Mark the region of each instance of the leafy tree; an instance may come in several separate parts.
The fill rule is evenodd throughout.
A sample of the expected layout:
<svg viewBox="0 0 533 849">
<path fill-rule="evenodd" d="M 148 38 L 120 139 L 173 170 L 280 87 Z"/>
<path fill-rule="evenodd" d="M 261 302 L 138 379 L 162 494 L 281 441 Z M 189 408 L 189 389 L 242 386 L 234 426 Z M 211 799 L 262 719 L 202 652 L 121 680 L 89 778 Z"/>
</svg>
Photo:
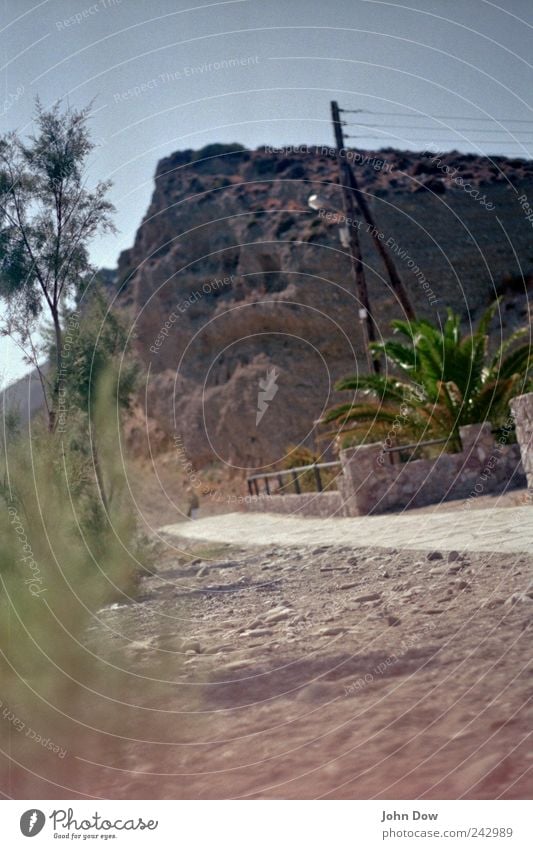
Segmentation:
<svg viewBox="0 0 533 849">
<path fill-rule="evenodd" d="M 352 402 L 335 406 L 324 415 L 323 422 L 339 424 L 341 440 L 363 442 L 370 434 L 373 442 L 387 434 L 397 445 L 415 439 L 449 438 L 453 447 L 460 448 L 459 428 L 463 425 L 490 421 L 494 427 L 500 427 L 509 416 L 509 400 L 530 388 L 533 351 L 530 341 L 519 343 L 532 332 L 527 326 L 512 334 L 491 356 L 489 352 L 489 326 L 498 306 L 497 300 L 483 315 L 476 330 L 472 334 L 461 336 L 460 317 L 449 310 L 444 326 L 436 326 L 423 319 L 411 321 L 396 320 L 392 322 L 393 331 L 406 338 L 407 342 L 394 339 L 372 345 L 374 356 L 383 356 L 402 375 L 357 375 L 346 377 L 337 383 L 336 390 L 355 392 Z"/>
<path fill-rule="evenodd" d="M 128 335 L 126 323 L 120 314 L 109 307 L 99 282 L 93 282 L 89 293 L 85 293 L 75 309 L 66 312 L 64 318 L 64 344 L 63 369 L 58 382 L 62 405 L 58 418 L 59 432 L 68 432 L 71 449 L 80 456 L 82 465 L 92 465 L 102 503 L 107 512 L 113 493 L 113 479 L 104 474 L 100 457 L 100 448 L 112 443 L 115 450 L 121 423 L 121 413 L 128 410 L 139 379 L 140 364 L 128 349 Z M 55 360 L 55 339 L 52 333 L 49 351 L 51 361 Z M 108 468 L 115 469 L 117 464 L 110 463 Z"/>
<path fill-rule="evenodd" d="M 24 142 L 16 132 L 0 138 L 0 296 L 5 301 L 6 313 L 2 332 L 12 337 L 23 350 L 29 363 L 38 368 L 47 407 L 50 432 L 57 424 L 58 382 L 63 367 L 63 331 L 61 323 L 61 311 L 92 269 L 88 257 L 88 243 L 98 234 L 115 230 L 110 217 L 114 209 L 106 197 L 110 182 L 99 182 L 91 192 L 86 185 L 87 159 L 94 147 L 88 128 L 90 106 L 80 110 L 69 108 L 62 111 L 60 102 L 46 111 L 37 99 L 35 115 L 36 133 Z M 55 378 L 51 385 L 39 367 L 40 352 L 34 340 L 37 323 L 44 312 L 52 322 L 55 339 Z"/>
</svg>

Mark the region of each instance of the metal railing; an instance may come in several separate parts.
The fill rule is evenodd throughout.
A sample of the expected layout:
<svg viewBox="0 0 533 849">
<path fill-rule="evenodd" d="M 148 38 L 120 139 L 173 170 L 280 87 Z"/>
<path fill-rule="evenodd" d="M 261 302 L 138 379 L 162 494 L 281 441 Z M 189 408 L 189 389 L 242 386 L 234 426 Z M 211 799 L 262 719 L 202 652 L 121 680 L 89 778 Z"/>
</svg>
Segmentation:
<svg viewBox="0 0 533 849">
<path fill-rule="evenodd" d="M 405 445 L 392 446 L 383 448 L 383 454 L 390 454 L 390 460 L 391 464 L 394 464 L 394 455 L 395 453 L 399 454 L 410 450 L 414 452 L 417 449 L 427 446 L 449 443 L 451 440 L 447 437 L 431 440 L 423 441 Z"/>
<path fill-rule="evenodd" d="M 317 492 L 323 492 L 324 484 L 320 473 L 321 469 L 339 467 L 343 464 L 339 461 L 332 461 L 299 466 L 268 473 L 259 473 L 247 477 L 248 494 L 260 496 L 259 482 L 262 481 L 264 486 L 263 493 L 268 495 L 275 494 L 286 494 L 287 486 L 293 485 L 295 494 L 301 494 L 302 490 L 299 479 L 302 473 L 312 471 Z M 447 444 L 454 444 L 450 437 L 444 437 L 415 443 L 386 447 L 382 448 L 383 454 L 389 454 L 391 464 L 395 463 L 394 456 L 409 451 L 415 452 L 422 447 Z M 271 485 L 272 480 L 277 483 L 277 488 L 272 492 Z M 284 478 L 290 478 L 289 482 L 284 484 Z M 491 433 L 498 433 L 498 429 L 493 429 Z M 399 457 L 401 463 L 406 462 Z"/>
<path fill-rule="evenodd" d="M 268 473 L 261 473 L 253 475 L 247 477 L 248 490 L 250 495 L 260 495 L 259 482 L 263 480 L 264 488 L 264 493 L 268 495 L 275 494 L 287 494 L 283 491 L 292 483 L 296 494 L 301 494 L 300 475 L 305 472 L 312 471 L 317 492 L 322 492 L 324 488 L 320 470 L 337 466 L 341 466 L 340 461 L 330 461 L 332 462 L 315 463 L 304 466 L 300 466 Z M 272 493 L 271 486 L 271 481 L 275 481 L 278 485 L 276 490 Z M 286 477 L 290 478 L 288 485 L 283 482 Z"/>
</svg>

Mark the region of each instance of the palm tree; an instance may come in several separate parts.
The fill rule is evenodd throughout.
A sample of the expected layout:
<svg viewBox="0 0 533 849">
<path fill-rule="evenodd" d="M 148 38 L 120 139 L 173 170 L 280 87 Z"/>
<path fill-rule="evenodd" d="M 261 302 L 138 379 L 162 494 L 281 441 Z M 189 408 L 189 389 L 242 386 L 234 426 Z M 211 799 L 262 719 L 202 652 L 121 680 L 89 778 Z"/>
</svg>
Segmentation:
<svg viewBox="0 0 533 849">
<path fill-rule="evenodd" d="M 489 326 L 499 304 L 499 299 L 484 313 L 475 332 L 461 337 L 460 317 L 449 309 L 444 325 L 435 326 L 422 318 L 411 321 L 396 320 L 391 323 L 395 333 L 403 335 L 408 341 L 391 340 L 372 344 L 373 356 L 382 356 L 402 375 L 355 375 L 344 378 L 336 384 L 336 389 L 355 393 L 351 401 L 331 408 L 322 419 L 323 423 L 337 422 L 343 445 L 363 442 L 371 435 L 370 441 L 377 442 L 386 434 L 394 444 L 405 441 L 446 437 L 457 451 L 461 446 L 459 428 L 463 425 L 490 421 L 495 428 L 501 427 L 510 415 L 508 405 L 511 398 L 528 390 L 531 385 L 530 375 L 533 364 L 533 349 L 530 340 L 518 343 L 532 332 L 529 327 L 522 328 L 510 336 L 493 355 L 488 354 Z"/>
</svg>

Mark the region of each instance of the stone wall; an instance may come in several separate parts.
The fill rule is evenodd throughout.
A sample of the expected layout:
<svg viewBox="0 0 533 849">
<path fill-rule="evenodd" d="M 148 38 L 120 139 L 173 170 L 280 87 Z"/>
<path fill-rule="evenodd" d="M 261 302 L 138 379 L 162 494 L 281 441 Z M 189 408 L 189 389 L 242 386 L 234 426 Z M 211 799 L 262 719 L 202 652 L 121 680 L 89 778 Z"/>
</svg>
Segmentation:
<svg viewBox="0 0 533 849">
<path fill-rule="evenodd" d="M 341 452 L 344 477 L 343 489 L 349 500 L 347 509 L 350 515 L 363 515 L 423 506 L 448 500 L 470 498 L 500 490 L 506 486 L 524 486 L 525 482 L 518 444 L 507 445 L 508 433 L 504 432 L 495 442 L 490 423 L 465 426 L 460 429 L 463 451 L 454 454 L 442 453 L 435 459 L 424 459 L 390 465 L 380 444 L 363 445 Z"/>
<path fill-rule="evenodd" d="M 533 394 L 514 399 L 513 408 L 517 423 L 517 435 L 522 444 L 509 444 L 511 429 L 503 430 L 495 440 L 490 423 L 460 427 L 462 450 L 456 453 L 441 453 L 436 459 L 422 459 L 391 464 L 380 443 L 354 447 L 340 453 L 343 473 L 337 477 L 338 492 L 308 493 L 297 495 L 261 495 L 246 506 L 249 510 L 308 516 L 356 516 L 408 509 L 455 499 L 468 499 L 470 505 L 475 504 L 475 497 L 526 485 L 524 466 L 529 470 L 529 485 L 533 486 L 533 469 L 531 451 L 533 428 Z"/>
<path fill-rule="evenodd" d="M 350 515 L 345 512 L 342 495 L 339 491 L 330 491 L 330 492 L 277 495 L 261 495 L 245 502 L 246 510 L 253 512 L 272 512 L 301 517 L 302 516 L 328 517 Z"/>
<path fill-rule="evenodd" d="M 522 464 L 527 477 L 527 484 L 529 489 L 533 491 L 533 393 L 529 393 L 515 398 L 511 401 L 511 408 L 515 419 L 517 439 L 520 445 Z"/>
</svg>

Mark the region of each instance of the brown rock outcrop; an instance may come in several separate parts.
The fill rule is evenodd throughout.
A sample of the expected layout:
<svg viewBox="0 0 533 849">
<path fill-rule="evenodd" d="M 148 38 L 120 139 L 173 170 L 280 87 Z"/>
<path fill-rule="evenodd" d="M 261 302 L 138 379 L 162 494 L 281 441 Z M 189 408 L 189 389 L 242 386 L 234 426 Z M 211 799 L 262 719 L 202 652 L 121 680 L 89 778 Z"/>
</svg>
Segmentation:
<svg viewBox="0 0 533 849">
<path fill-rule="evenodd" d="M 340 243 L 337 224 L 308 208 L 307 199 L 312 191 L 325 195 L 331 208 L 342 207 L 336 163 L 327 149 L 302 147 L 299 151 L 244 150 L 237 146 L 213 145 L 199 152 L 178 152 L 158 163 L 153 200 L 132 246 L 119 260 L 120 302 L 132 311 L 139 350 L 148 367 L 147 411 L 171 441 L 181 436 L 188 457 L 198 467 L 215 460 L 238 469 L 277 463 L 291 443 L 314 444 L 314 422 L 334 399 L 333 384 L 340 376 L 365 368 L 355 291 L 351 278 L 349 256 Z M 433 319 L 451 305 L 469 321 L 493 298 L 497 290 L 513 292 L 501 326 L 523 322 L 527 296 L 523 274 L 531 271 L 531 228 L 517 199 L 521 192 L 533 197 L 533 163 L 521 160 L 489 159 L 450 153 L 439 157 L 390 150 L 354 153 L 353 164 L 386 239 L 394 238 L 397 265 L 419 313 Z M 363 224 L 360 231 L 372 304 L 379 331 L 388 336 L 390 319 L 402 315 Z M 421 278 L 428 280 L 435 298 L 429 299 Z"/>
</svg>

